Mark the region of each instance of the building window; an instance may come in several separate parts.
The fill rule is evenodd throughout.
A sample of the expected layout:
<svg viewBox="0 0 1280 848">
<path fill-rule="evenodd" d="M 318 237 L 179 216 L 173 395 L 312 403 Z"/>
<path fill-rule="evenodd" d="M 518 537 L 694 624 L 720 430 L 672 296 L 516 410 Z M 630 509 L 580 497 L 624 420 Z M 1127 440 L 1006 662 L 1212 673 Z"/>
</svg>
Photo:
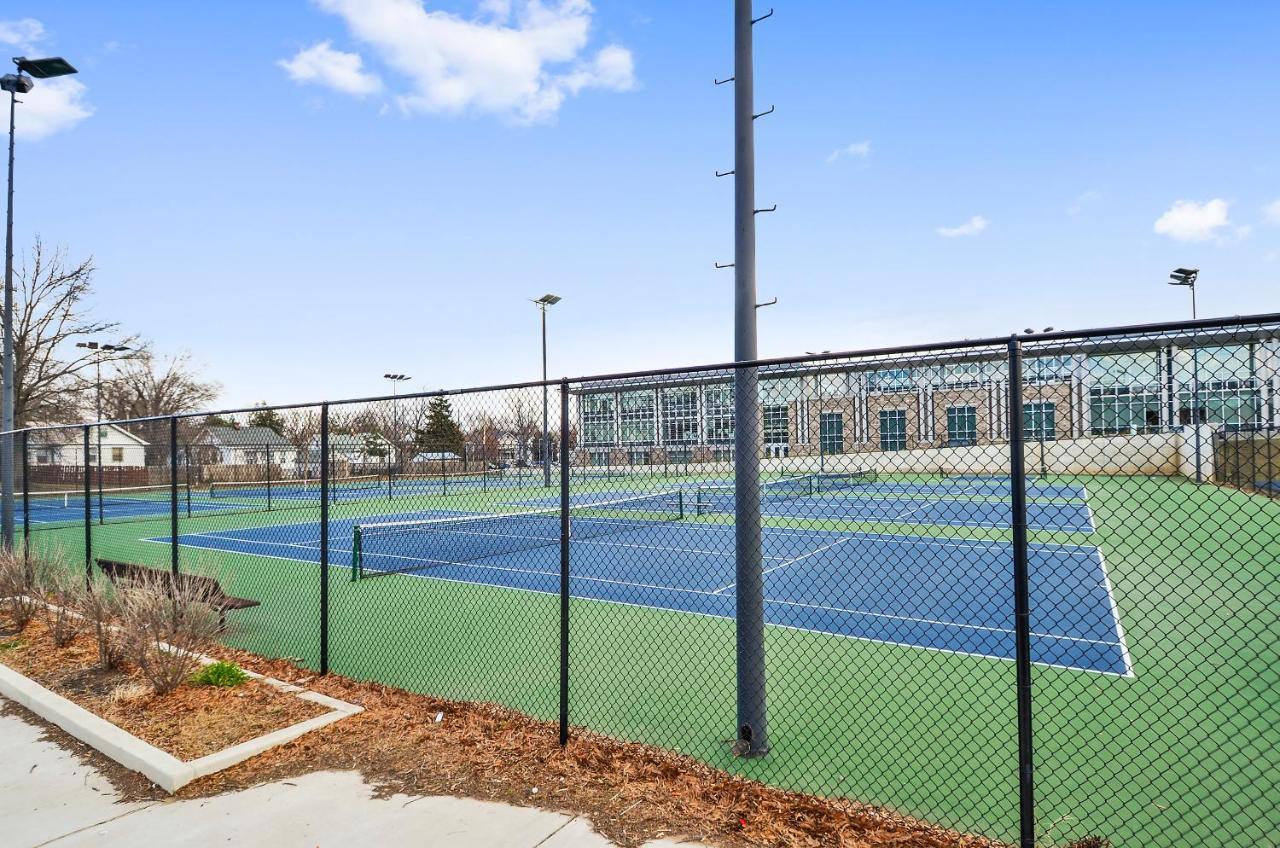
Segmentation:
<svg viewBox="0 0 1280 848">
<path fill-rule="evenodd" d="M 1052 403 L 1037 402 L 1023 404 L 1023 427 L 1024 439 L 1031 441 L 1054 441 L 1056 437 L 1056 406 Z"/>
<path fill-rule="evenodd" d="M 707 441 L 712 444 L 731 444 L 734 439 L 734 406 L 733 387 L 729 385 L 708 386 L 704 392 L 704 401 L 706 409 L 706 425 Z"/>
<path fill-rule="evenodd" d="M 977 421 L 976 406 L 952 406 L 947 408 L 947 445 L 952 447 L 959 446 L 970 446 L 976 444 L 977 438 Z"/>
<path fill-rule="evenodd" d="M 612 393 L 585 394 L 581 400 L 581 413 L 583 436 L 583 444 L 587 446 L 600 445 L 611 446 L 616 442 L 615 423 L 615 399 Z"/>
<path fill-rule="evenodd" d="M 690 448 L 673 448 L 668 450 L 668 462 L 674 464 L 687 464 L 693 461 L 693 450 Z"/>
<path fill-rule="evenodd" d="M 647 465 L 651 464 L 652 453 L 650 449 L 646 448 L 632 448 L 627 451 L 628 465 Z"/>
<path fill-rule="evenodd" d="M 1040 357 L 1029 358 L 1024 361 L 1023 372 L 1023 383 L 1039 383 L 1058 382 L 1069 380 L 1072 375 L 1073 367 L 1072 356 Z"/>
<path fill-rule="evenodd" d="M 881 410 L 879 414 L 880 424 L 880 448 L 884 451 L 891 451 L 904 450 L 907 446 L 906 410 L 898 409 L 892 410 Z"/>
<path fill-rule="evenodd" d="M 896 368 L 872 371 L 867 374 L 867 385 L 869 390 L 873 392 L 898 392 L 912 390 L 915 386 L 911 368 Z"/>
<path fill-rule="evenodd" d="M 1214 380 L 1203 382 L 1197 392 L 1194 387 L 1184 387 L 1179 394 L 1179 424 L 1192 424 L 1191 409 L 1199 409 L 1198 419 L 1200 423 L 1220 424 L 1229 429 L 1238 429 L 1260 426 L 1262 416 L 1262 401 L 1255 380 Z"/>
<path fill-rule="evenodd" d="M 1116 386 L 1107 388 L 1095 388 L 1090 390 L 1090 431 L 1092 435 L 1130 435 L 1158 431 L 1160 427 L 1160 395 L 1158 390 L 1141 387 Z"/>
<path fill-rule="evenodd" d="M 622 444 L 630 445 L 653 445 L 655 437 L 655 396 L 652 390 L 624 392 L 620 395 Z"/>
<path fill-rule="evenodd" d="M 724 463 L 732 462 L 734 455 L 733 447 L 719 447 L 712 450 L 712 462 Z"/>
<path fill-rule="evenodd" d="M 40 448 L 36 454 L 36 462 L 40 465 L 44 465 L 57 464 L 60 460 L 60 449 L 56 448 Z"/>
<path fill-rule="evenodd" d="M 662 439 L 664 444 L 697 444 L 699 431 L 698 420 L 698 400 L 696 387 L 664 388 L 661 393 L 662 428 Z"/>
<path fill-rule="evenodd" d="M 111 462 L 117 464 L 122 464 L 124 461 L 124 449 L 121 447 L 111 447 Z"/>
<path fill-rule="evenodd" d="M 610 451 L 591 451 L 588 453 L 590 466 L 606 466 L 610 465 Z"/>
<path fill-rule="evenodd" d="M 789 407 L 785 404 L 766 405 L 763 409 L 763 440 L 766 445 L 789 445 Z"/>
<path fill-rule="evenodd" d="M 843 414 L 839 412 L 821 412 L 819 418 L 819 432 L 820 450 L 822 454 L 839 454 L 844 452 L 844 429 Z"/>
</svg>

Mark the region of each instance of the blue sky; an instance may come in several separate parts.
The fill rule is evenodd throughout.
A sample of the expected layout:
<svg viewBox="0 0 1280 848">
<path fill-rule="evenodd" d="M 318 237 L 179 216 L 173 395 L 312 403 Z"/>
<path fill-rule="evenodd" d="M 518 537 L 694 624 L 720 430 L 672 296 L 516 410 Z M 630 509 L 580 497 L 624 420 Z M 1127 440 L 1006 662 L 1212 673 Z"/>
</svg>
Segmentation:
<svg viewBox="0 0 1280 848">
<path fill-rule="evenodd" d="M 222 403 L 283 402 L 382 393 L 384 371 L 410 373 L 415 388 L 457 387 L 537 377 L 537 311 L 527 299 L 552 291 L 566 298 L 550 314 L 552 376 L 725 360 L 732 352 L 732 275 L 711 266 L 732 256 L 732 182 L 712 174 L 731 165 L 731 92 L 711 79 L 731 73 L 731 2 L 455 0 L 288 0 L 194 4 L 49 0 L 0 14 L 0 39 L 13 55 L 63 55 L 82 70 L 72 84 L 44 85 L 21 107 L 16 240 L 25 248 L 36 234 L 98 262 L 98 310 L 167 352 L 188 349 L 225 388 Z M 757 122 L 758 200 L 780 210 L 759 220 L 759 295 L 781 301 L 759 315 L 762 356 L 994 335 L 1029 326 L 1068 328 L 1183 318 L 1186 292 L 1162 284 L 1173 266 L 1199 266 L 1202 316 L 1280 309 L 1280 62 L 1280 5 L 1251 3 L 777 3 L 777 15 L 757 28 L 757 103 L 778 111 Z"/>
</svg>

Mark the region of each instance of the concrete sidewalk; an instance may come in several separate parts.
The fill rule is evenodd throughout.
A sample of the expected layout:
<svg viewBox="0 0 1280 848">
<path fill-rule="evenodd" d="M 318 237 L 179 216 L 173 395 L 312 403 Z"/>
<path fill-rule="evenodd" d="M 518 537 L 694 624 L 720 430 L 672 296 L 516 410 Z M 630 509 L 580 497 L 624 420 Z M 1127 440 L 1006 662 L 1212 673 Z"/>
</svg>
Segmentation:
<svg viewBox="0 0 1280 848">
<path fill-rule="evenodd" d="M 567 815 L 476 800 L 439 796 L 372 799 L 372 788 L 352 772 L 321 772 L 225 795 L 194 800 L 118 803 L 110 782 L 68 752 L 41 738 L 43 730 L 12 715 L 0 715 L 0 843 L 17 848 L 128 845 L 207 846 L 215 844 L 308 848 L 359 845 L 476 848 L 606 848 L 614 844 L 593 832 L 587 821 Z M 651 843 L 651 848 L 676 845 L 665 841 Z"/>
</svg>

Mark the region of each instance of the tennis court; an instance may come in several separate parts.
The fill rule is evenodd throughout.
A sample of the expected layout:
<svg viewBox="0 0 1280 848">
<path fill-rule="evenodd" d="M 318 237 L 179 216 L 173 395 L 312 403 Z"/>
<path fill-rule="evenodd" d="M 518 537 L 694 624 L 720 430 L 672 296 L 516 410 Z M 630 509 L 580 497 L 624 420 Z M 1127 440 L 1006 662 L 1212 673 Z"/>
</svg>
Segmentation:
<svg viewBox="0 0 1280 848">
<path fill-rule="evenodd" d="M 767 620 L 773 625 L 891 644 L 1005 659 L 1014 656 L 1013 622 L 1009 605 L 1012 554 L 1008 542 L 852 532 L 765 528 L 763 534 Z M 734 616 L 733 526 L 689 518 L 653 518 L 671 493 L 634 498 L 626 506 L 591 504 L 591 515 L 573 517 L 571 592 L 577 598 L 727 618 Z M 393 515 L 331 521 L 331 565 L 348 565 L 357 559 L 356 527 L 364 528 L 361 592 L 392 592 L 388 581 L 436 579 L 554 595 L 559 590 L 559 515 L 551 511 L 478 516 L 440 510 L 429 514 Z M 1030 552 L 1033 595 L 1033 657 L 1038 663 L 1116 675 L 1130 675 L 1129 661 L 1101 553 L 1093 546 L 1034 544 Z M 290 525 L 183 534 L 179 542 L 185 546 L 313 563 L 320 562 L 319 524 L 307 522 Z M 649 511 L 626 516 L 625 508 Z M 168 536 L 149 540 L 168 544 Z"/>
</svg>

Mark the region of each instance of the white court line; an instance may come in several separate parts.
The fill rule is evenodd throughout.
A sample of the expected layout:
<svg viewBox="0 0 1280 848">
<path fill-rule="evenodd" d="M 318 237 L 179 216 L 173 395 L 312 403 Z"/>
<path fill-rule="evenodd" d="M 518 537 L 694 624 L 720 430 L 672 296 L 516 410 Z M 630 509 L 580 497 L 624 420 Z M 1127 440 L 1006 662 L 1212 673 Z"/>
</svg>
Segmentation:
<svg viewBox="0 0 1280 848">
<path fill-rule="evenodd" d="M 1100 546 L 1097 551 L 1100 565 L 1112 615 L 1114 620 L 1125 669 L 1124 677 L 1135 678 L 1136 674 L 1126 640 L 1112 584 L 1107 569 L 1103 553 Z"/>
<path fill-rule="evenodd" d="M 777 565 L 762 570 L 762 576 L 776 570 L 793 564 L 807 558 L 832 548 L 839 544 L 850 541 L 851 537 L 842 538 L 793 558 L 785 560 Z M 736 580 L 717 589 L 713 594 L 719 594 L 736 585 Z"/>
<path fill-rule="evenodd" d="M 1012 662 L 1015 658 L 969 651 L 841 633 L 794 625 L 769 623 L 768 626 L 792 631 L 813 633 L 826 636 L 961 656 L 970 656 L 982 659 Z M 429 579 L 469 586 L 482 586 L 503 591 L 524 592 L 558 596 L 558 591 L 480 583 L 473 580 L 445 577 L 429 574 L 415 574 L 406 572 L 395 576 L 423 579 Z M 1051 668 L 1117 677 L 1131 676 L 1103 670 L 1062 664 L 1033 661 L 1035 665 Z M 856 616 L 867 614 L 860 611 L 840 608 L 830 608 L 766 598 L 766 602 L 830 612 L 842 612 Z M 668 608 L 633 602 L 594 598 L 579 598 L 584 601 L 649 610 Z M 314 566 L 317 562 L 288 557 L 242 551 L 228 551 L 233 553 Z M 291 543 L 265 543 L 255 540 L 237 540 L 210 534 L 184 534 L 182 535 L 247 542 L 253 544 L 281 544 L 292 547 L 307 547 Z M 731 621 L 732 616 L 693 610 L 675 609 L 679 613 Z M 702 595 L 715 595 L 714 592 L 668 587 L 649 587 L 669 591 Z M 490 567 L 494 569 L 548 576 L 558 576 L 558 572 L 548 572 Z M 1073 637 L 1050 634 L 1035 634 L 1048 638 L 1067 641 L 1086 641 Z M 179 545 L 205 550 L 223 550 L 227 549 L 197 545 L 184 545 L 180 540 Z M 166 539 L 143 539 L 139 541 L 169 545 L 170 541 Z M 881 614 L 884 618 L 911 622 L 911 618 Z M 618 581 L 611 581 L 595 578 L 595 582 L 612 582 L 621 585 L 643 585 Z M 462 566 L 487 568 L 473 563 L 448 563 Z M 959 623 L 938 622 L 961 628 L 967 626 Z M 330 567 L 349 567 L 334 564 L 330 563 Z M 581 576 L 576 576 L 581 580 L 594 580 Z M 344 549 L 338 552 L 351 553 Z M 1098 643 L 1106 645 L 1115 643 Z"/>
</svg>

